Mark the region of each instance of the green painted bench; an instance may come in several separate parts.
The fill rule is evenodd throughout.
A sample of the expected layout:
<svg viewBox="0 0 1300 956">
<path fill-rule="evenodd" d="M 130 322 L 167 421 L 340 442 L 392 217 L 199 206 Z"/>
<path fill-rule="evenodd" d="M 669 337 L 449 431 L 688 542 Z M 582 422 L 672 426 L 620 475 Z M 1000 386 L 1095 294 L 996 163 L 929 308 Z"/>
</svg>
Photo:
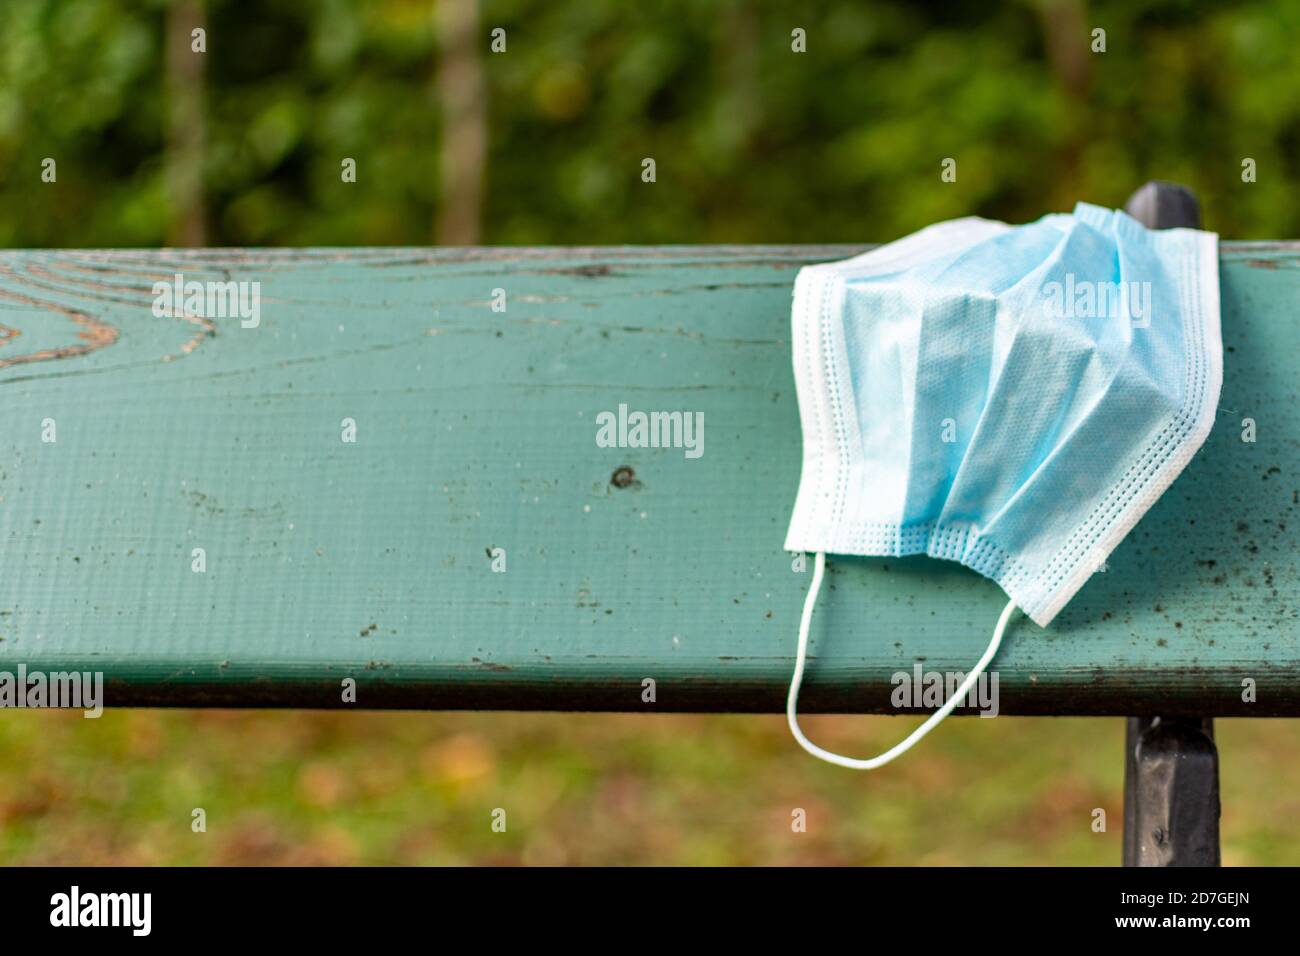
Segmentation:
<svg viewBox="0 0 1300 956">
<path fill-rule="evenodd" d="M 783 707 L 808 577 L 781 548 L 798 478 L 800 436 L 789 354 L 790 291 L 799 266 L 859 252 L 857 247 L 628 247 L 599 249 L 58 251 L 0 253 L 0 668 L 103 671 L 108 705 L 343 707 L 341 681 L 354 677 L 358 707 L 778 711 Z M 1296 532 L 1300 531 L 1299 244 L 1223 243 L 1221 276 L 1226 373 L 1216 428 L 1203 451 L 1049 630 L 1018 618 L 996 661 L 1003 714 L 1300 715 L 1300 634 Z M 979 656 L 1005 598 L 992 584 L 953 563 L 916 559 L 832 560 L 801 705 L 805 711 L 890 712 L 891 674 L 914 668 L 963 671 Z M 260 324 L 154 315 L 155 284 L 185 279 L 261 282 Z M 628 410 L 703 412 L 705 445 L 699 458 L 680 448 L 608 448 L 597 443 L 598 417 Z M 1253 420 L 1257 441 L 1243 442 L 1243 419 Z M 644 679 L 655 680 L 654 704 L 642 700 Z M 1244 679 L 1256 681 L 1255 702 L 1243 700 Z M 344 419 L 355 421 L 355 442 L 343 442 Z"/>
</svg>

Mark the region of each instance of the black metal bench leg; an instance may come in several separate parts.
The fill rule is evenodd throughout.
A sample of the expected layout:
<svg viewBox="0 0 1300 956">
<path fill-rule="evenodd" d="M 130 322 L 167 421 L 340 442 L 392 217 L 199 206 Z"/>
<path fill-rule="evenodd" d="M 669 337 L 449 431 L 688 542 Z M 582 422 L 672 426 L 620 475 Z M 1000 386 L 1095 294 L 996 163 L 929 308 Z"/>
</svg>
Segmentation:
<svg viewBox="0 0 1300 956">
<path fill-rule="evenodd" d="M 1128 718 L 1126 738 L 1125 795 L 1123 857 L 1125 866 L 1216 866 L 1220 864 L 1218 755 L 1214 740 L 1212 718 Z M 1126 203 L 1126 211 L 1149 228 L 1200 227 L 1200 207 L 1192 191 L 1171 183 L 1152 181 L 1135 192 Z"/>
<path fill-rule="evenodd" d="M 1217 748 L 1214 739 L 1212 718 L 1129 718 L 1127 722 L 1123 856 L 1124 866 L 1218 866 L 1220 862 L 1219 825 L 1220 808 Z"/>
</svg>

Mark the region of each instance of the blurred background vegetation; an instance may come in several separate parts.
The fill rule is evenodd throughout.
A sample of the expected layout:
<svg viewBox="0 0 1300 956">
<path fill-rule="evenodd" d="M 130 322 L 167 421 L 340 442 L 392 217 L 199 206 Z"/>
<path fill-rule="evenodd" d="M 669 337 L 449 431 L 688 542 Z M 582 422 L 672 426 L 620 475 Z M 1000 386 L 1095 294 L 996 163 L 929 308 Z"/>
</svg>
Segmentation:
<svg viewBox="0 0 1300 956">
<path fill-rule="evenodd" d="M 1207 225 L 1229 238 L 1283 239 L 1300 235 L 1300 207 L 1290 201 L 1300 164 L 1300 4 L 1286 0 L 1222 4 L 1151 0 L 796 4 L 762 0 L 368 0 L 5 0 L 0 6 L 0 248 L 185 245 L 556 244 L 888 241 L 936 220 L 970 214 L 1021 222 L 1084 200 L 1115 206 L 1148 177 L 1186 182 L 1202 197 Z M 79 714 L 6 712 L 0 719 L 0 863 L 1114 863 L 1120 858 L 1121 720 L 954 720 L 901 763 L 868 777 L 821 765 L 796 750 L 780 717 L 740 717 L 128 711 L 85 722 Z M 1222 721 L 1225 863 L 1300 863 L 1300 739 L 1293 721 Z M 851 752 L 874 752 L 899 739 L 909 718 L 809 718 L 820 740 Z M 509 832 L 492 834 L 489 812 L 509 807 Z M 208 833 L 190 832 L 190 807 L 207 809 Z M 790 808 L 808 810 L 808 833 L 791 833 Z M 641 159 L 657 159 L 657 185 L 641 183 Z M 958 160 L 957 182 L 940 183 L 942 158 Z M 57 160 L 57 184 L 39 180 L 44 158 Z M 194 27 L 206 29 L 206 54 L 190 52 Z M 506 30 L 506 53 L 490 52 L 492 29 Z M 791 52 L 792 29 L 806 30 L 807 53 Z M 343 159 L 357 160 L 357 182 L 341 182 Z M 1257 161 L 1258 182 L 1242 183 L 1243 159 Z M 1107 833 L 1091 830 L 1096 807 L 1108 811 Z M 1106 30 L 1106 53 L 1091 52 L 1096 27 Z"/>
<path fill-rule="evenodd" d="M 769 0 L 369 0 L 6 0 L 0 7 L 0 246 L 68 246 L 646 243 L 886 241 L 940 219 L 973 214 L 1021 222 L 1084 200 L 1115 206 L 1149 177 L 1186 182 L 1204 199 L 1207 223 L 1227 237 L 1280 239 L 1300 235 L 1300 207 L 1288 200 L 1300 163 L 1300 5 L 1290 0 L 1222 4 L 1184 0 L 1033 0 L 930 4 L 837 0 L 805 5 Z M 41 188 L 40 163 L 47 156 L 58 160 L 58 186 Z M 657 189 L 643 188 L 640 162 L 657 159 Z M 207 54 L 189 52 L 193 25 L 207 30 Z M 940 161 L 957 159 L 957 183 L 940 183 Z M 357 160 L 357 183 L 341 183 L 340 162 Z M 806 30 L 807 53 L 791 53 L 791 30 Z M 1243 184 L 1241 162 L 1255 159 L 1259 181 Z M 506 52 L 491 53 L 488 35 L 506 30 Z M 1106 53 L 1091 52 L 1094 28 L 1106 30 Z"/>
</svg>

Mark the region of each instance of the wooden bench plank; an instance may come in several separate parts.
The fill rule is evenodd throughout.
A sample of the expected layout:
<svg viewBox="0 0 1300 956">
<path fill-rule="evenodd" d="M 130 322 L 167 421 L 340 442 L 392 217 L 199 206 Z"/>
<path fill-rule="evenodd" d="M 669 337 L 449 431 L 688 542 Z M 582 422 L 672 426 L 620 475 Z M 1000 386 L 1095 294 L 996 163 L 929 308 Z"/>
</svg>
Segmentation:
<svg viewBox="0 0 1300 956">
<path fill-rule="evenodd" d="M 0 668 L 103 670 L 110 704 L 339 706 L 341 678 L 356 677 L 360 707 L 642 709 L 642 678 L 657 680 L 657 710 L 781 710 L 807 581 L 781 547 L 798 478 L 800 437 L 789 355 L 790 288 L 799 265 L 858 252 L 849 247 L 15 252 L 0 255 Z M 1299 245 L 1224 244 L 1221 275 L 1227 372 L 1216 427 L 1203 452 L 1048 631 L 1016 621 L 997 660 L 1003 714 L 1300 714 L 1296 530 L 1300 528 Z M 992 584 L 955 564 L 916 559 L 834 560 L 817 616 L 803 709 L 886 712 L 896 671 L 965 669 L 980 653 L 1005 597 Z M 154 317 L 152 284 L 180 272 L 188 279 L 261 281 L 261 325 Z M 596 416 L 624 403 L 632 409 L 704 412 L 705 450 L 598 448 Z M 1258 703 L 1242 702 L 1242 678 L 1258 681 Z M 357 443 L 340 441 L 342 418 L 356 419 Z M 505 548 L 507 572 L 493 573 L 490 549 Z M 192 548 L 206 549 L 207 572 L 191 571 Z M 1242 442 L 1242 418 L 1257 422 L 1258 442 Z M 506 290 L 507 312 L 491 311 L 493 289 Z M 625 465 L 636 474 L 624 488 L 610 480 Z M 54 420 L 57 441 L 42 442 L 44 420 Z"/>
</svg>

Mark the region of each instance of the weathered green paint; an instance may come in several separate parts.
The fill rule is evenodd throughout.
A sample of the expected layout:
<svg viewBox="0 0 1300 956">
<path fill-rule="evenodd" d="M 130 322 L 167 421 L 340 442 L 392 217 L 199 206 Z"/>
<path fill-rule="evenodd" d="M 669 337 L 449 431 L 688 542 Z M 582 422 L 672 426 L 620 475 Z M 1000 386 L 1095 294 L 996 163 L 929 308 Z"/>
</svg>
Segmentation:
<svg viewBox="0 0 1300 956">
<path fill-rule="evenodd" d="M 356 676 L 361 707 L 642 709 L 642 678 L 657 680 L 657 710 L 776 710 L 782 706 L 807 575 L 794 573 L 781 545 L 798 478 L 800 437 L 787 343 L 791 286 L 797 266 L 854 252 L 837 248 L 678 248 L 136 252 L 12 252 L 0 261 L 0 647 L 0 668 L 101 669 L 109 679 L 109 704 L 338 706 L 340 679 Z M 1300 529 L 1300 246 L 1227 243 L 1221 273 L 1227 372 L 1216 429 L 1201 454 L 1048 631 L 1018 619 L 997 660 L 1003 713 L 1300 714 L 1296 531 Z M 1004 599 L 991 583 L 953 564 L 916 560 L 835 560 L 814 624 L 814 656 L 803 699 L 806 710 L 887 711 L 891 674 L 913 667 L 960 671 L 979 655 Z M 188 278 L 262 281 L 262 326 L 153 317 L 151 284 L 180 272 Z M 618 407 L 705 412 L 705 455 L 691 461 L 680 451 L 597 448 L 595 416 Z M 488 548 L 505 548 L 508 572 L 492 573 Z M 339 440 L 344 417 L 357 420 L 357 444 Z M 1240 701 L 1245 677 L 1258 681 L 1258 704 Z M 208 572 L 191 572 L 193 547 L 206 548 Z M 508 311 L 490 310 L 492 289 L 507 290 Z M 1257 421 L 1258 442 L 1240 441 L 1245 417 Z M 636 472 L 627 488 L 610 482 L 621 465 Z M 45 418 L 56 420 L 57 443 L 40 441 Z"/>
</svg>

